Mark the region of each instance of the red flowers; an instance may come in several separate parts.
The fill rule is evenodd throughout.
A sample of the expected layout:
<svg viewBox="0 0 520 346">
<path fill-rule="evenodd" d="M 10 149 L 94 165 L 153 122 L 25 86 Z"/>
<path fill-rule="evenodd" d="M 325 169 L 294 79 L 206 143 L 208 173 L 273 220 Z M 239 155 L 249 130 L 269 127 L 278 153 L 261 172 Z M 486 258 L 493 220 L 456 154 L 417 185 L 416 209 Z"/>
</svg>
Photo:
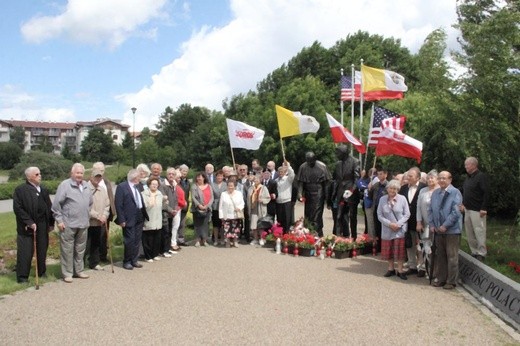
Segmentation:
<svg viewBox="0 0 520 346">
<path fill-rule="evenodd" d="M 517 262 L 512 261 L 510 262 L 509 262 L 508 266 L 514 269 L 514 271 L 518 274 L 520 274 L 520 264 L 515 263 Z"/>
</svg>

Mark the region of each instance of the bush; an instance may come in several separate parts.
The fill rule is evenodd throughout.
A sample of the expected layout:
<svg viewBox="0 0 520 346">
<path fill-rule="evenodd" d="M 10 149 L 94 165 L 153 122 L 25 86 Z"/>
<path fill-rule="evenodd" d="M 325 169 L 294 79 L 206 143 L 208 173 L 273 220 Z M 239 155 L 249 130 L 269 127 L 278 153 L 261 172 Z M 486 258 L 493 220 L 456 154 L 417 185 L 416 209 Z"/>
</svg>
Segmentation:
<svg viewBox="0 0 520 346">
<path fill-rule="evenodd" d="M 32 151 L 22 156 L 20 161 L 11 171 L 9 175 L 9 180 L 22 180 L 26 178 L 24 173 L 26 168 L 31 166 L 35 166 L 39 168 L 42 174 L 42 179 L 47 180 L 63 180 L 69 177 L 71 168 L 73 164 L 73 162 L 56 155 L 39 151 Z"/>
<path fill-rule="evenodd" d="M 0 200 L 7 200 L 13 198 L 14 191 L 17 186 L 25 182 L 26 181 L 19 180 L 17 181 L 11 181 L 7 183 L 0 184 Z M 55 194 L 58 186 L 62 180 L 53 180 L 49 181 L 42 181 L 41 185 L 48 189 L 50 194 Z"/>
<path fill-rule="evenodd" d="M 19 146 L 14 143 L 10 142 L 6 142 L 4 143 L 0 143 L 0 158 L 1 156 L 0 165 L 0 169 L 4 169 L 8 170 L 13 168 L 20 161 L 23 151 Z"/>
</svg>

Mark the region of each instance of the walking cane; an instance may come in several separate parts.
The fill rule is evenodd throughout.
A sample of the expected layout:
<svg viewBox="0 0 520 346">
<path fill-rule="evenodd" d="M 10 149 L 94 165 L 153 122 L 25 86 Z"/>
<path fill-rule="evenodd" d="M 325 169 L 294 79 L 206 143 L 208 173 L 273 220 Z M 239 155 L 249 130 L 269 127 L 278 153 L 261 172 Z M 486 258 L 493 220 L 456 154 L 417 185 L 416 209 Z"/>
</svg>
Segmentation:
<svg viewBox="0 0 520 346">
<path fill-rule="evenodd" d="M 114 273 L 113 259 L 112 256 L 110 241 L 110 237 L 109 230 L 110 221 L 107 220 L 106 226 L 106 230 L 107 244 L 109 256 L 111 264 L 111 272 Z"/>
<path fill-rule="evenodd" d="M 33 243 L 35 263 L 35 289 L 38 290 L 39 290 L 39 285 L 38 266 L 37 252 L 36 245 L 36 230 L 34 230 L 33 235 Z"/>
</svg>

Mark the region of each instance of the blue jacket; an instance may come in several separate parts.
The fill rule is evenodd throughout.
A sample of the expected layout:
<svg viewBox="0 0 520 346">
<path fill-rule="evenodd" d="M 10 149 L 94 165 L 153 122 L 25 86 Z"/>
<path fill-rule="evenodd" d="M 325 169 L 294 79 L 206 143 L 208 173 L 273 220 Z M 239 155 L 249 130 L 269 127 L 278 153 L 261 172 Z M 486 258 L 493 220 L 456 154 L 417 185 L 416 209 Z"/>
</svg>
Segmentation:
<svg viewBox="0 0 520 346">
<path fill-rule="evenodd" d="M 149 220 L 148 216 L 146 212 L 144 200 L 143 201 L 141 193 L 138 193 L 138 195 L 141 199 L 143 207 L 139 210 L 136 205 L 134 198 L 132 187 L 127 180 L 117 186 L 115 197 L 115 202 L 116 212 L 117 216 L 115 221 L 119 226 L 124 222 L 126 227 L 131 227 L 135 226 L 136 222 L 136 213 L 141 212 L 144 219 Z"/>
<path fill-rule="evenodd" d="M 459 207 L 462 203 L 462 196 L 459 190 L 455 188 L 450 184 L 445 190 L 446 196 L 442 197 L 442 189 L 437 189 L 432 193 L 431 202 L 428 211 L 429 225 L 435 227 L 436 231 L 442 226 L 445 226 L 447 230 L 444 234 L 460 234 L 462 226 L 462 216 Z"/>
</svg>

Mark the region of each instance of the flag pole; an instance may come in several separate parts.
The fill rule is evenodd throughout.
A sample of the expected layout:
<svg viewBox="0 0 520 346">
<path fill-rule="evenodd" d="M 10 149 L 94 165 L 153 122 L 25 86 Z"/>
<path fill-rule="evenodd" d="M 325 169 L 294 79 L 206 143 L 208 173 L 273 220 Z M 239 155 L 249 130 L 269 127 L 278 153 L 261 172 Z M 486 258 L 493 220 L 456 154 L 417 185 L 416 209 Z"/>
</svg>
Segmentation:
<svg viewBox="0 0 520 346">
<path fill-rule="evenodd" d="M 344 115 L 343 117 L 344 111 L 344 104 L 343 100 L 340 95 L 340 117 L 342 127 L 344 124 Z M 341 75 L 340 80 L 342 76 L 343 78 L 344 72 L 343 67 L 342 69 L 341 67 L 340 72 Z"/>
<path fill-rule="evenodd" d="M 233 150 L 232 146 L 231 148 L 230 146 L 232 159 L 233 165 L 233 170 L 235 170 L 235 160 Z"/>
<path fill-rule="evenodd" d="M 282 152 L 283 161 L 287 160 L 286 159 L 285 156 L 285 152 L 282 138 L 280 138 L 280 140 Z"/>
<path fill-rule="evenodd" d="M 364 96 L 363 89 L 363 78 L 361 78 L 360 89 L 360 130 L 359 139 L 362 143 L 362 135 L 363 115 Z M 360 152 L 359 155 L 360 166 L 363 167 L 363 160 L 362 155 Z M 360 67 L 361 65 L 360 71 L 362 68 L 364 59 L 360 59 Z M 367 149 L 368 147 L 368 142 L 367 144 Z"/>
<path fill-rule="evenodd" d="M 367 146 L 367 152 L 368 152 L 370 136 L 373 125 L 374 113 L 374 103 L 372 103 L 371 118 L 369 126 L 369 134 L 367 137 L 367 143 L 366 148 Z M 365 163 L 363 167 L 363 169 L 366 169 L 366 161 L 368 161 L 365 158 Z M 374 161 L 374 168 L 375 166 L 375 159 Z M 367 158 L 369 156 L 365 157 Z"/>
<path fill-rule="evenodd" d="M 351 134 L 355 135 L 354 128 L 354 117 L 355 111 L 354 107 L 355 99 L 355 73 L 354 64 L 351 64 L 351 83 L 352 87 L 351 102 Z M 351 146 L 351 155 L 353 155 L 353 146 Z"/>
</svg>

